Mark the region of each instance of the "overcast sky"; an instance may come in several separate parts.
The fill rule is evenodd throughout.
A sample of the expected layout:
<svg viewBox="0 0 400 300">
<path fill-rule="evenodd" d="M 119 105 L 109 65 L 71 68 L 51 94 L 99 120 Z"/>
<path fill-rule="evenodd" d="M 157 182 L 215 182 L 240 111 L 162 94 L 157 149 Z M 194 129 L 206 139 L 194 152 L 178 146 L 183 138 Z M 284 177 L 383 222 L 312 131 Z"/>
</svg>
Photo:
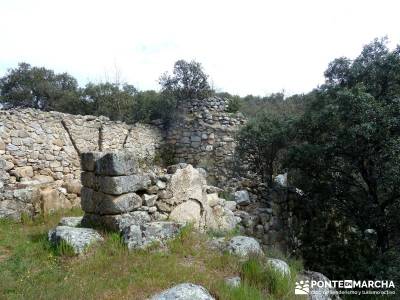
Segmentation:
<svg viewBox="0 0 400 300">
<path fill-rule="evenodd" d="M 376 37 L 388 36 L 393 47 L 400 42 L 400 0 L 382 0 L 378 1 L 364 0 L 277 0 L 273 1 L 263 0 L 201 0 L 197 1 L 183 0 L 102 1 L 74 0 L 0 0 L 0 75 L 4 74 L 9 67 L 16 67 L 18 62 L 24 61 L 36 66 L 44 66 L 59 72 L 67 72 L 74 76 L 82 86 L 89 81 L 104 81 L 105 77 L 113 80 L 117 69 L 122 79 L 141 89 L 158 89 L 157 80 L 162 72 L 172 69 L 174 62 L 179 59 L 196 60 L 202 63 L 217 90 L 243 95 L 250 94 L 262 95 L 284 90 L 288 94 L 307 92 L 323 82 L 323 73 L 330 61 L 339 56 L 356 57 L 364 45 Z"/>
</svg>

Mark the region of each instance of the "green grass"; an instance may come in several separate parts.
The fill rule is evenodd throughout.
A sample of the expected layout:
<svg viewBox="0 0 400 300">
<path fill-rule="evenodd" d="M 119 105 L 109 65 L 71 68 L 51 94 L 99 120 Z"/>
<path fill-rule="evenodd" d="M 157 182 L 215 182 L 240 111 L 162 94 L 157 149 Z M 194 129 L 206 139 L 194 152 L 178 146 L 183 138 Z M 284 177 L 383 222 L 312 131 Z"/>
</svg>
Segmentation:
<svg viewBox="0 0 400 300">
<path fill-rule="evenodd" d="M 26 219 L 21 225 L 10 221 L 0 221 L 0 299 L 145 299 L 157 292 L 183 282 L 190 282 L 202 285 L 217 299 L 247 300 L 270 299 L 290 299 L 284 285 L 279 281 L 275 289 L 268 286 L 275 281 L 264 274 L 263 260 L 242 263 L 239 259 L 226 253 L 219 253 L 208 248 L 207 235 L 194 232 L 191 226 L 186 226 L 179 236 L 168 243 L 168 248 L 160 251 L 156 245 L 145 250 L 135 251 L 128 251 L 119 234 L 103 231 L 104 242 L 92 247 L 82 256 L 73 256 L 68 245 L 52 247 L 47 240 L 47 230 L 57 225 L 62 213 L 49 216 L 42 216 L 33 221 Z M 224 283 L 224 278 L 239 275 L 243 277 L 242 284 L 237 288 L 227 287 Z M 80 211 L 66 212 L 67 215 L 79 215 Z M 280 293 L 279 288 L 285 288 L 284 292 Z M 287 298 L 276 298 L 283 294 Z M 254 263 L 260 266 L 248 266 Z"/>
</svg>

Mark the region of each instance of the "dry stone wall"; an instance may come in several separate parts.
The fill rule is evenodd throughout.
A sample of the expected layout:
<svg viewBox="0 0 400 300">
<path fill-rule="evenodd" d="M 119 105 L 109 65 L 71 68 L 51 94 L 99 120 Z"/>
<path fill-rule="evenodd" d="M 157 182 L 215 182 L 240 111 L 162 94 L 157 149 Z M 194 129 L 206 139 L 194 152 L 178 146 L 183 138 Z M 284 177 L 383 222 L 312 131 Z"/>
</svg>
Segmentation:
<svg viewBox="0 0 400 300">
<path fill-rule="evenodd" d="M 91 151 L 109 151 L 127 149 L 138 155 L 135 156 L 151 161 L 162 138 L 159 129 L 141 124 L 132 126 L 121 122 L 114 122 L 105 117 L 83 116 L 78 116 L 54 112 L 46 112 L 30 109 L 17 109 L 13 110 L 0 111 L 0 152 L 7 164 L 7 169 L 11 175 L 10 182 L 14 182 L 31 177 L 38 174 L 51 176 L 56 180 L 73 178 L 80 179 L 80 170 L 79 153 Z M 21 167 L 32 167 L 32 172 L 28 174 L 21 174 Z"/>
<path fill-rule="evenodd" d="M 39 197 L 38 204 L 32 205 L 37 209 L 28 209 L 32 214 L 55 206 L 63 208 L 79 205 L 80 188 L 79 183 L 81 172 L 79 155 L 84 152 L 93 151 L 114 151 L 125 149 L 135 154 L 142 165 L 151 165 L 162 138 L 161 132 L 157 128 L 140 124 L 134 125 L 111 121 L 105 117 L 72 115 L 56 112 L 47 112 L 31 109 L 14 109 L 10 110 L 0 110 L 0 182 L 0 216 L 20 216 L 16 211 L 28 205 L 18 197 L 15 196 L 16 190 L 36 187 L 42 190 L 44 184 L 58 191 L 58 196 L 53 192 L 53 205 L 40 203 L 43 197 Z M 56 201 L 62 197 L 62 193 L 68 201 L 62 206 Z"/>
<path fill-rule="evenodd" d="M 168 131 L 166 137 L 166 143 L 172 146 L 175 153 L 175 157 L 178 162 L 189 163 L 195 166 L 204 168 L 208 174 L 208 180 L 214 184 L 221 186 L 232 176 L 232 171 L 234 167 L 234 163 L 233 159 L 234 155 L 235 143 L 234 137 L 240 125 L 244 124 L 246 120 L 241 113 L 228 113 L 228 100 L 217 97 L 212 97 L 204 100 L 189 100 L 181 104 L 181 118 Z"/>
</svg>

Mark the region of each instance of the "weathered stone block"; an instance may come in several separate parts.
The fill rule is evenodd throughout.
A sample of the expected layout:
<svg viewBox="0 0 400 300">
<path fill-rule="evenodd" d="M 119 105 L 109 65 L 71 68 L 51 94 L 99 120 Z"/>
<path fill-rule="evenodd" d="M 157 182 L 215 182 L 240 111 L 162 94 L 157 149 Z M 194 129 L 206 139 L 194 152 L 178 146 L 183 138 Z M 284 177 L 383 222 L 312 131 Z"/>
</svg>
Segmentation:
<svg viewBox="0 0 400 300">
<path fill-rule="evenodd" d="M 103 216 L 95 214 L 86 213 L 83 218 L 81 222 L 82 226 L 93 227 L 102 227 L 109 230 L 120 232 L 125 228 L 134 225 L 139 225 L 152 221 L 147 211 L 134 211 L 128 213 L 117 215 L 103 215 Z"/>
<path fill-rule="evenodd" d="M 134 174 L 137 170 L 137 162 L 133 153 L 122 151 L 124 152 L 118 152 L 108 153 L 97 159 L 95 173 L 99 175 L 116 176 L 125 175 L 129 175 Z"/>
<path fill-rule="evenodd" d="M 107 215 L 120 214 L 130 212 L 134 210 L 142 205 L 142 198 L 138 195 L 134 193 L 127 193 L 117 196 L 106 194 L 84 187 L 82 189 L 81 200 L 81 204 L 82 208 L 85 212 L 98 214 L 101 215 Z"/>
<path fill-rule="evenodd" d="M 130 175 L 128 176 L 118 176 L 114 177 L 104 176 L 97 176 L 95 179 L 95 189 L 102 192 L 109 194 L 118 195 L 131 192 L 135 192 L 140 190 L 144 190 L 152 183 L 148 175 Z"/>
</svg>

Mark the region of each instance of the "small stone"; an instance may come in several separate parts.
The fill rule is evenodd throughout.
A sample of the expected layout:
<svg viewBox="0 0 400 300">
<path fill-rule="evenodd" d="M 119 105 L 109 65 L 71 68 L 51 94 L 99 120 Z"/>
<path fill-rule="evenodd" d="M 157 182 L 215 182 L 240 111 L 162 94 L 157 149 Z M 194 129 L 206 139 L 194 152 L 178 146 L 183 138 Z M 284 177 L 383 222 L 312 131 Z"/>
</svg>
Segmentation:
<svg viewBox="0 0 400 300">
<path fill-rule="evenodd" d="M 290 269 L 288 265 L 285 261 L 279 259 L 269 258 L 268 257 L 267 263 L 273 268 L 278 271 L 284 276 L 290 276 Z"/>
<path fill-rule="evenodd" d="M 143 197 L 144 205 L 145 205 L 150 207 L 155 205 L 156 201 L 158 198 L 158 196 L 153 194 L 151 195 L 147 194 L 143 194 L 142 199 Z"/>
<path fill-rule="evenodd" d="M 215 300 L 204 287 L 190 283 L 182 283 L 171 288 L 159 294 L 153 296 L 150 300 Z"/>
<path fill-rule="evenodd" d="M 240 286 L 241 282 L 241 278 L 239 276 L 235 276 L 235 277 L 226 278 L 225 281 L 226 285 L 228 285 L 230 287 L 236 288 Z"/>
<path fill-rule="evenodd" d="M 242 206 L 249 205 L 250 203 L 249 192 L 248 194 L 247 190 L 239 190 L 241 191 L 237 191 L 234 193 L 234 197 L 236 204 Z"/>
</svg>

